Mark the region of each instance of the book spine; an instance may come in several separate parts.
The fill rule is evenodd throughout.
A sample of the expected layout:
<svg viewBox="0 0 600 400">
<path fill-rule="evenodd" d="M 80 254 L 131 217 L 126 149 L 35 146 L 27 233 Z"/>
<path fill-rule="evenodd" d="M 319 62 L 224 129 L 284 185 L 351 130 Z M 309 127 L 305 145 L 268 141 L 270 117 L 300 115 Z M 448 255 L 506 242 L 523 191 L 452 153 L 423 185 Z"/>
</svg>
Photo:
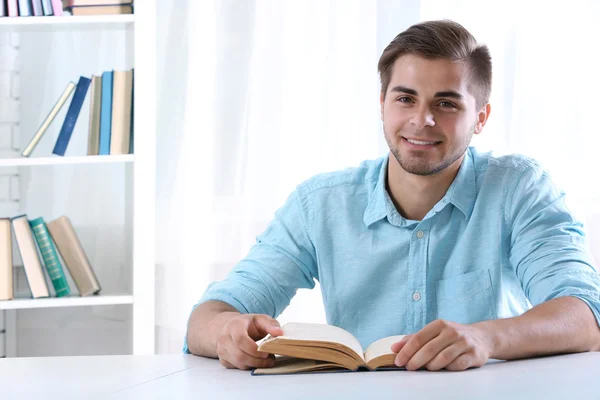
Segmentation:
<svg viewBox="0 0 600 400">
<path fill-rule="evenodd" d="M 128 154 L 130 145 L 131 117 L 132 70 L 127 71 L 115 71 L 113 81 L 113 94 L 111 130 L 111 141 L 110 154 Z"/>
<path fill-rule="evenodd" d="M 31 10 L 30 0 L 18 0 L 19 10 L 19 15 L 22 16 L 30 16 L 32 15 Z"/>
<path fill-rule="evenodd" d="M 64 273 L 55 247 L 51 239 L 46 226 L 42 218 L 38 218 L 29 222 L 41 253 L 49 276 L 54 287 L 57 297 L 62 297 L 70 294 L 70 289 L 66 277 Z"/>
<path fill-rule="evenodd" d="M 27 219 L 26 215 L 21 215 L 12 219 L 12 224 L 19 251 L 22 259 L 26 277 L 32 294 L 33 298 L 49 297 L 49 293 L 42 268 L 41 262 L 38 255 L 34 237 Z"/>
<path fill-rule="evenodd" d="M 65 216 L 62 216 L 48 223 L 47 227 L 66 266 L 78 289 L 80 295 L 85 296 L 99 293 L 101 288 L 81 244 L 69 219 Z"/>
<path fill-rule="evenodd" d="M 18 4 L 18 0 L 7 0 L 8 15 L 11 17 L 15 17 L 19 16 Z"/>
<path fill-rule="evenodd" d="M 10 218 L 2 218 L 0 221 L 0 300 L 10 300 L 14 298 L 13 285 L 13 275 L 12 252 L 12 239 Z"/>
<path fill-rule="evenodd" d="M 8 16 L 7 15 L 7 6 L 5 1 L 2 1 L 0 0 L 0 17 Z"/>
<path fill-rule="evenodd" d="M 73 131 L 88 89 L 91 80 L 82 76 L 80 78 L 68 111 L 54 148 L 53 153 L 60 156 L 64 156 L 67 147 Z"/>
<path fill-rule="evenodd" d="M 62 1 L 60 0 L 52 0 L 52 4 L 53 14 L 55 16 L 62 16 L 63 14 L 63 10 Z"/>
<path fill-rule="evenodd" d="M 103 73 L 102 78 L 101 112 L 100 123 L 100 136 L 99 155 L 106 155 L 110 154 L 111 129 L 112 111 L 113 78 L 113 71 L 108 71 Z"/>
<path fill-rule="evenodd" d="M 53 121 L 60 110 L 64 105 L 73 91 L 76 86 L 73 82 L 70 82 L 42 124 L 29 143 L 22 152 L 22 156 L 29 157 L 50 125 Z"/>
<path fill-rule="evenodd" d="M 44 15 L 42 7 L 42 0 L 31 0 L 31 4 L 33 9 L 33 15 L 36 16 L 42 16 Z"/>
<path fill-rule="evenodd" d="M 51 0 L 42 0 L 42 4 L 43 12 L 45 16 L 49 16 L 53 15 Z"/>
<path fill-rule="evenodd" d="M 98 155 L 99 153 L 100 118 L 101 102 L 102 81 L 100 76 L 93 76 L 92 78 L 90 98 L 90 114 L 89 123 L 88 146 L 88 155 Z"/>
</svg>

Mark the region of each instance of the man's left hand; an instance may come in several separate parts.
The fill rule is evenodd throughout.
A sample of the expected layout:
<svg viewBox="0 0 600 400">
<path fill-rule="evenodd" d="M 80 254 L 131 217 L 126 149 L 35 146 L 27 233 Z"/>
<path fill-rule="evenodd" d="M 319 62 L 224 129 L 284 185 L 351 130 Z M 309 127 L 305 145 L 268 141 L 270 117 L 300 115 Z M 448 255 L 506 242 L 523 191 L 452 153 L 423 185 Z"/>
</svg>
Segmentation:
<svg viewBox="0 0 600 400">
<path fill-rule="evenodd" d="M 437 320 L 430 323 L 417 333 L 408 335 L 398 342 L 392 345 L 391 349 L 394 353 L 398 353 L 395 359 L 395 364 L 399 367 L 403 366 L 409 370 L 416 370 L 424 367 L 428 370 L 433 371 L 444 369 L 452 371 L 462 371 L 472 367 L 479 367 L 485 364 L 490 357 L 492 350 L 492 337 L 479 325 L 464 325 L 443 320 Z"/>
</svg>

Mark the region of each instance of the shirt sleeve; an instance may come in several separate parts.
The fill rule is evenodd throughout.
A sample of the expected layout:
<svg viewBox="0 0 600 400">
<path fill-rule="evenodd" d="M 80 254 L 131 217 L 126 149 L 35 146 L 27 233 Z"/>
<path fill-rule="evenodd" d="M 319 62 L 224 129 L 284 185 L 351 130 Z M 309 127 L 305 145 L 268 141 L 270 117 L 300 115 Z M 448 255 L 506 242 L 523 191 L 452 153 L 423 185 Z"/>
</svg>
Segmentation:
<svg viewBox="0 0 600 400">
<path fill-rule="evenodd" d="M 523 171 L 515 186 L 505 214 L 511 231 L 510 244 L 510 262 L 516 272 L 526 296 L 534 306 L 554 298 L 569 296 L 577 297 L 589 305 L 600 327 L 600 277 L 591 257 L 582 223 L 575 218 L 565 203 L 565 194 L 556 188 L 547 172 L 533 164 Z"/>
<path fill-rule="evenodd" d="M 302 187 L 298 187 L 288 198 L 285 204 L 275 214 L 274 218 L 263 233 L 256 238 L 256 242 L 250 250 L 248 255 L 236 265 L 224 280 L 211 283 L 198 303 L 193 307 L 192 311 L 199 305 L 210 300 L 217 300 L 227 303 L 242 313 L 265 314 L 275 318 L 287 307 L 299 288 L 313 289 L 318 276 L 315 249 L 311 240 L 308 229 L 310 210 L 307 197 L 303 195 Z M 184 341 L 183 352 L 188 353 L 187 336 Z"/>
</svg>

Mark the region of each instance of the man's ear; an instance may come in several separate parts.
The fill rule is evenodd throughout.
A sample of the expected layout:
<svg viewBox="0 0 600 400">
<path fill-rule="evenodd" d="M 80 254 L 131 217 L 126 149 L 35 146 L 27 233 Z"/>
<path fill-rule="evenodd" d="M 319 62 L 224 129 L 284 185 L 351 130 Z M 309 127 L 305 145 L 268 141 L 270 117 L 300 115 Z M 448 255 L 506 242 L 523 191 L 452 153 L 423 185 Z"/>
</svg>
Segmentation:
<svg viewBox="0 0 600 400">
<path fill-rule="evenodd" d="M 474 134 L 480 134 L 483 129 L 489 117 L 491 110 L 491 106 L 488 102 L 486 105 L 482 107 L 480 111 L 478 112 L 477 121 L 474 131 Z"/>
</svg>

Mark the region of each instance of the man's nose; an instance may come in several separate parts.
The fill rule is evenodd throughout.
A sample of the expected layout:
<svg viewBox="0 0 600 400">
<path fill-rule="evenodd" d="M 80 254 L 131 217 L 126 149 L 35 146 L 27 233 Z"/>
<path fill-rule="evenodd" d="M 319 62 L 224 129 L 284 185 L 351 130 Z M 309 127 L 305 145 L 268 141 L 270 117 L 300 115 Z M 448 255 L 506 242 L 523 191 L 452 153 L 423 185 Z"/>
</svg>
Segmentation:
<svg viewBox="0 0 600 400">
<path fill-rule="evenodd" d="M 415 126 L 419 130 L 427 126 L 433 127 L 435 124 L 434 116 L 428 106 L 422 106 L 416 109 L 410 120 L 411 125 Z"/>
</svg>

